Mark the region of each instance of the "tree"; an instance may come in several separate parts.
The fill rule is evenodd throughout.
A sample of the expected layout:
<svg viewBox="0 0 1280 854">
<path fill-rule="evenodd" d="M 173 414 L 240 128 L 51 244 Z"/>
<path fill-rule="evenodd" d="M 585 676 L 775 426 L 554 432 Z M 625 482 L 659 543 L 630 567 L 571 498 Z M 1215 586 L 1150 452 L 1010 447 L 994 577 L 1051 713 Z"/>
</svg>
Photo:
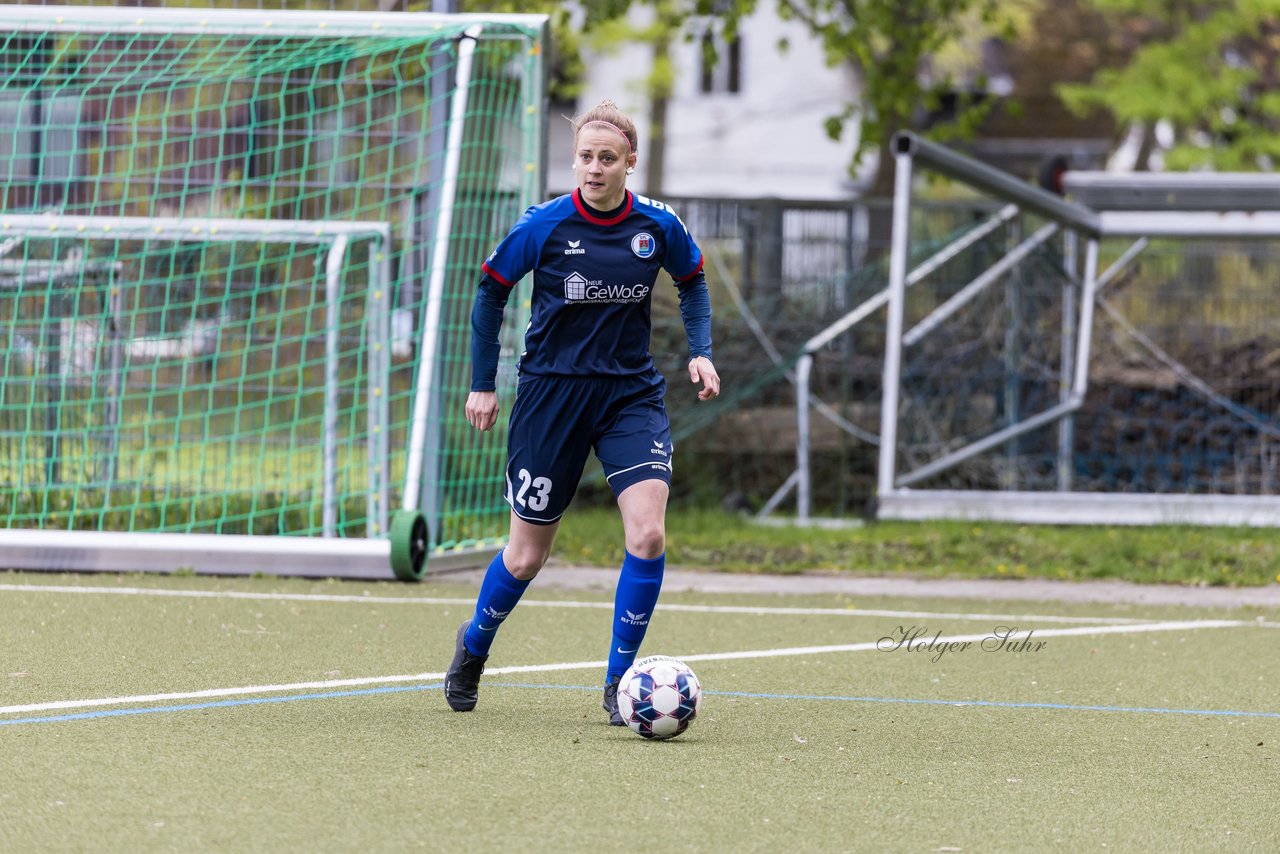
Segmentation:
<svg viewBox="0 0 1280 854">
<path fill-rule="evenodd" d="M 716 28 L 725 38 L 732 38 L 742 17 L 755 10 L 757 0 L 635 0 L 624 5 L 646 10 L 648 14 L 638 16 L 639 23 L 623 14 L 601 22 L 595 33 L 599 47 L 605 49 L 626 43 L 640 43 L 649 47 L 652 57 L 649 73 L 641 82 L 649 104 L 648 118 L 649 132 L 645 193 L 656 197 L 664 194 L 667 115 L 669 103 L 677 79 L 677 70 L 671 56 L 670 45 L 679 40 L 690 41 L 705 33 L 708 27 Z M 702 41 L 703 51 L 714 52 L 713 41 Z"/>
<path fill-rule="evenodd" d="M 649 138 L 646 142 L 646 194 L 662 196 L 665 171 L 667 108 L 677 78 L 669 47 L 676 41 L 693 39 L 697 34 L 689 26 L 693 20 L 712 25 L 731 38 L 741 18 L 755 10 L 757 0 L 601 0 L 572 4 L 550 0 L 465 0 L 460 5 L 466 10 L 550 14 L 555 51 L 551 84 L 553 98 L 569 100 L 581 89 L 583 42 L 590 40 L 597 49 L 607 50 L 625 44 L 642 44 L 648 46 L 653 57 L 647 75 L 639 81 L 649 104 L 648 114 Z M 647 11 L 633 19 L 628 14 L 633 8 Z"/>
<path fill-rule="evenodd" d="M 886 195 L 892 190 L 893 162 L 887 147 L 894 131 L 922 127 L 929 117 L 938 115 L 945 97 L 955 97 L 954 109 L 946 119 L 931 126 L 930 135 L 943 140 L 970 137 L 995 103 L 985 95 L 985 82 L 979 74 L 967 85 L 957 85 L 956 76 L 934 60 L 991 37 L 1014 39 L 1027 24 L 1040 0 L 777 0 L 782 17 L 803 22 L 820 43 L 830 66 L 848 65 L 855 73 L 861 88 L 860 98 L 826 120 L 827 133 L 838 140 L 854 123 L 858 139 L 849 170 L 855 172 L 869 151 L 879 150 L 881 155 L 872 195 Z M 969 56 L 970 67 L 976 67 L 976 57 Z"/>
<path fill-rule="evenodd" d="M 1092 4 L 1110 17 L 1118 37 L 1131 41 L 1136 49 L 1125 68 L 1099 70 L 1090 83 L 1058 87 L 1063 100 L 1080 114 L 1099 109 L 1110 113 L 1122 127 L 1136 127 L 1144 133 L 1146 150 L 1151 148 L 1156 125 L 1163 123 L 1172 130 L 1172 143 L 1164 155 L 1164 165 L 1175 170 L 1208 168 L 1231 171 L 1271 170 L 1280 162 L 1280 4 L 1273 0 L 1091 0 Z M 1147 168 L 1144 157 L 1137 168 Z"/>
<path fill-rule="evenodd" d="M 976 52 L 988 38 L 1014 39 L 1027 27 L 1043 0 L 775 0 L 781 17 L 802 22 L 818 42 L 830 67 L 849 66 L 859 81 L 861 94 L 825 120 L 827 133 L 836 141 L 852 129 L 858 141 L 851 154 L 849 171 L 856 174 L 869 151 L 881 150 L 879 171 L 871 193 L 888 194 L 892 189 L 893 160 L 885 152 L 894 131 L 929 126 L 930 135 L 943 140 L 970 137 L 995 104 L 986 96 L 983 76 L 966 73 L 977 67 Z M 573 93 L 581 72 L 579 45 L 588 38 L 603 46 L 639 41 L 652 47 L 654 60 L 644 84 L 650 102 L 649 193 L 661 194 L 666 104 L 676 78 L 667 47 L 677 39 L 691 39 L 711 26 L 726 38 L 734 37 L 742 20 L 756 10 L 759 0 L 612 0 L 580 4 L 585 17 L 575 27 L 564 3 L 548 0 L 471 0 L 460 5 L 468 11 L 488 10 L 551 13 L 557 44 L 558 68 L 569 73 L 557 75 L 555 84 L 562 93 Z M 639 27 L 626 17 L 633 7 L 646 7 L 652 12 Z M 944 99 L 952 99 L 947 116 L 938 121 Z M 791 49 L 784 40 L 778 48 Z M 689 25 L 698 22 L 697 34 Z"/>
<path fill-rule="evenodd" d="M 579 92 L 585 71 L 582 63 L 581 48 L 584 39 L 591 37 L 597 30 L 625 16 L 633 0 L 602 0 L 585 4 L 577 17 L 573 6 L 561 0 L 457 0 L 458 11 L 471 13 L 486 12 L 548 15 L 553 49 L 551 60 L 550 87 L 553 100 L 572 100 Z"/>
</svg>

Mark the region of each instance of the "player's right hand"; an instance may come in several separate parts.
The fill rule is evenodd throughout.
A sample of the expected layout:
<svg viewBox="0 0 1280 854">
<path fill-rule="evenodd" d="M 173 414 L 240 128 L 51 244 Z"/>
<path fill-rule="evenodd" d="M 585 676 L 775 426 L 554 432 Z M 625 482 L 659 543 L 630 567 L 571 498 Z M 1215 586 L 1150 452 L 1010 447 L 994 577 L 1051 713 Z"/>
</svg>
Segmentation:
<svg viewBox="0 0 1280 854">
<path fill-rule="evenodd" d="M 471 391 L 468 396 L 465 407 L 465 411 L 468 422 L 476 429 L 482 431 L 489 431 L 496 422 L 499 408 L 496 391 Z"/>
</svg>

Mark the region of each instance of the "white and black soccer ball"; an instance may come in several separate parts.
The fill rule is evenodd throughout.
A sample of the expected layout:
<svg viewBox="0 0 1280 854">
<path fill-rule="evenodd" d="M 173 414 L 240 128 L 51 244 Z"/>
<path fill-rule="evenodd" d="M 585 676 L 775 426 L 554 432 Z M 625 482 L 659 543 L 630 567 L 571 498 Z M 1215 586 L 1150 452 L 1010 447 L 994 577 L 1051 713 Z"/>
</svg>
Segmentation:
<svg viewBox="0 0 1280 854">
<path fill-rule="evenodd" d="M 618 709 L 627 726 L 642 737 L 652 739 L 668 739 L 682 734 L 697 715 L 702 699 L 701 684 L 691 668 L 676 658 L 660 655 L 653 655 L 637 661 L 622 675 L 617 692 Z"/>
</svg>

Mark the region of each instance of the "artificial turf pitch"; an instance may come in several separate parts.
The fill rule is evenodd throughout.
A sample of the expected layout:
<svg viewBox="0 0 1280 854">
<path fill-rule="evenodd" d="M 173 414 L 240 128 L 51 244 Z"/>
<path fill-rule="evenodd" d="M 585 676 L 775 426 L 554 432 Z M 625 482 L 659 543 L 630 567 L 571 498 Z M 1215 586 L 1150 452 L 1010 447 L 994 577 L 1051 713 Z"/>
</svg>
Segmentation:
<svg viewBox="0 0 1280 854">
<path fill-rule="evenodd" d="M 1223 847 L 1273 851 L 1280 834 L 1273 798 L 1280 784 L 1280 614 L 1253 610 L 739 595 L 665 594 L 642 651 L 686 658 L 706 686 L 703 710 L 686 735 L 655 743 L 605 724 L 599 688 L 611 609 L 610 593 L 532 589 L 498 636 L 476 712 L 448 711 L 439 685 L 457 625 L 469 612 L 475 589 L 460 584 L 8 574 L 0 582 L 0 850 L 440 851 L 665 849 L 714 851 L 1195 850 Z M 984 641 L 1005 626 L 1021 630 L 1009 642 Z"/>
</svg>

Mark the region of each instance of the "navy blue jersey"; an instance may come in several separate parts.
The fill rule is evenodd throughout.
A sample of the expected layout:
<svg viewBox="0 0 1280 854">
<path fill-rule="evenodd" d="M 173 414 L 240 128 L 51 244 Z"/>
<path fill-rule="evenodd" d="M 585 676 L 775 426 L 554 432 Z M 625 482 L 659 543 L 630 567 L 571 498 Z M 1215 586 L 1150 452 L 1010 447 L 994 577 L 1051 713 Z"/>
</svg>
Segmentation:
<svg viewBox="0 0 1280 854">
<path fill-rule="evenodd" d="M 703 257 L 680 218 L 665 204 L 628 192 L 619 213 L 605 218 L 589 210 L 576 191 L 528 209 L 483 265 L 484 272 L 508 289 L 533 270 L 530 322 L 520 363 L 522 375 L 606 376 L 635 375 L 654 368 L 649 349 L 651 330 L 650 308 L 652 292 L 660 270 L 666 270 L 678 284 L 693 279 L 702 271 Z"/>
</svg>

